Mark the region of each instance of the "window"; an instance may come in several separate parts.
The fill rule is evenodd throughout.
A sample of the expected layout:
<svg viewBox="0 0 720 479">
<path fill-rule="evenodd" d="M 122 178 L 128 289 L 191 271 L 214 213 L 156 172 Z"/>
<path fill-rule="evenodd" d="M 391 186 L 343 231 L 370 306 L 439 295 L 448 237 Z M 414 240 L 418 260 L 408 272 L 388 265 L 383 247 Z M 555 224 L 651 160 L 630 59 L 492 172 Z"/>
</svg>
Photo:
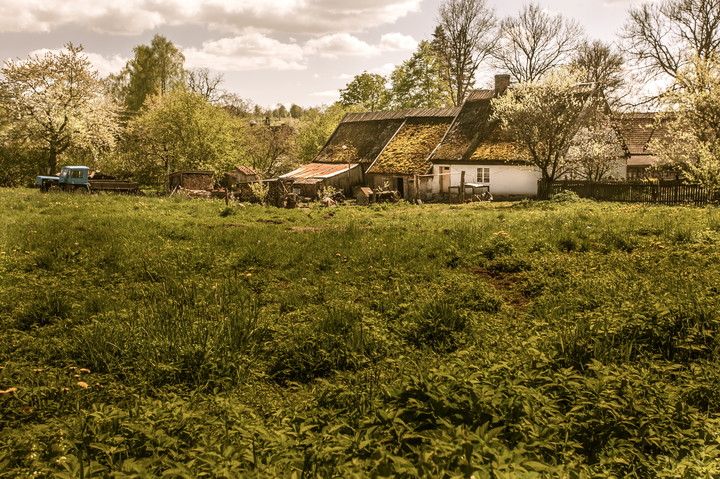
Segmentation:
<svg viewBox="0 0 720 479">
<path fill-rule="evenodd" d="M 477 168 L 477 177 L 476 182 L 479 183 L 489 183 L 490 181 L 490 169 L 488 168 Z"/>
<path fill-rule="evenodd" d="M 82 170 L 72 170 L 71 178 L 81 178 L 83 177 Z"/>
</svg>

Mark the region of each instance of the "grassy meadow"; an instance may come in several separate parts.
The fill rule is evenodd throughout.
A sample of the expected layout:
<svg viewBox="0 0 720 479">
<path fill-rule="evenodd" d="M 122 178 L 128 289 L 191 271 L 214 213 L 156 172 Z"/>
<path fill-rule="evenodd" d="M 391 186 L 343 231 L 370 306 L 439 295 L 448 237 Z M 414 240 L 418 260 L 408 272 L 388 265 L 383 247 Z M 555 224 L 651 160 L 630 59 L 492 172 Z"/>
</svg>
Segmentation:
<svg viewBox="0 0 720 479">
<path fill-rule="evenodd" d="M 413 206 L 405 204 L 283 210 L 252 205 L 226 207 L 224 201 L 106 195 L 41 194 L 37 190 L 0 189 L 0 477 L 117 478 L 176 477 L 424 477 L 511 478 L 720 477 L 720 210 L 716 208 L 658 207 L 590 202 L 567 196 L 548 202 Z"/>
</svg>

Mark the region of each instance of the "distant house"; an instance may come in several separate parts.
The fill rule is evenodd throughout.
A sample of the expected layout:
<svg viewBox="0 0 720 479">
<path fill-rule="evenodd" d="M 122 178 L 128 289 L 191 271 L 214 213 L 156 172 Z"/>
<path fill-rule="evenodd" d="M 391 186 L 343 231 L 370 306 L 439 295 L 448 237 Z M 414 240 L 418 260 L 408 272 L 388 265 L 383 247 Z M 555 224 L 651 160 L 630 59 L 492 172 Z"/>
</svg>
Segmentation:
<svg viewBox="0 0 720 479">
<path fill-rule="evenodd" d="M 232 171 L 226 172 L 225 171 L 222 186 L 230 188 L 234 185 L 242 183 L 257 181 L 257 173 L 250 167 L 244 165 L 240 165 L 235 167 Z"/>
<path fill-rule="evenodd" d="M 681 176 L 679 172 L 672 169 L 660 169 L 656 168 L 661 162 L 652 149 L 652 141 L 663 138 L 667 133 L 662 124 L 656 121 L 656 113 L 650 112 L 630 113 L 617 115 L 613 118 L 613 122 L 623 141 L 627 156 L 627 180 L 639 180 L 648 178 L 669 179 L 677 179 Z"/>
</svg>

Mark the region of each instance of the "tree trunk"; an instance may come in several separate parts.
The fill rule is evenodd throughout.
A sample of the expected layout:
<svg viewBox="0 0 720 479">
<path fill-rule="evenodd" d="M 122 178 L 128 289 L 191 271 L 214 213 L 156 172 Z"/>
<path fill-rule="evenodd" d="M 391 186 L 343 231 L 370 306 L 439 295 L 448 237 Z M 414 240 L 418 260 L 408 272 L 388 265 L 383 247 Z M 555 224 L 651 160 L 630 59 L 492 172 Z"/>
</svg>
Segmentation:
<svg viewBox="0 0 720 479">
<path fill-rule="evenodd" d="M 57 168 L 57 158 L 58 152 L 54 142 L 49 145 L 48 162 L 48 175 L 53 176 Z"/>
</svg>

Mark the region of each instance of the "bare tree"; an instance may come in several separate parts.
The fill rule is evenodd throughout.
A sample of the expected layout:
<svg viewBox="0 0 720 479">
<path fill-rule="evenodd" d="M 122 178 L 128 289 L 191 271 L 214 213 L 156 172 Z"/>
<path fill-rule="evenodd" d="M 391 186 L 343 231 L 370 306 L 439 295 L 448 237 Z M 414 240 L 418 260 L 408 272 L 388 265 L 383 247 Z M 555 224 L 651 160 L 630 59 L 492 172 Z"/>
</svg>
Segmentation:
<svg viewBox="0 0 720 479">
<path fill-rule="evenodd" d="M 444 0 L 439 9 L 438 25 L 434 34 L 433 45 L 443 63 L 442 71 L 450 90 L 450 95 L 455 105 L 460 105 L 464 100 L 467 90 L 475 84 L 475 74 L 479 66 L 492 52 L 496 44 L 495 26 L 497 22 L 493 10 L 487 7 L 486 0 Z"/>
<path fill-rule="evenodd" d="M 660 3 L 646 3 L 636 8 L 631 8 L 629 12 L 630 17 L 626 24 L 622 35 L 626 42 L 627 52 L 632 56 L 650 73 L 656 75 L 664 73 L 675 79 L 682 67 L 688 65 L 694 57 L 703 60 L 709 60 L 720 51 L 720 0 L 665 0 Z"/>
<path fill-rule="evenodd" d="M 585 82 L 597 84 L 604 93 L 607 100 L 614 107 L 618 106 L 622 98 L 626 93 L 623 88 L 626 84 L 627 73 L 624 68 L 625 59 L 618 49 L 611 44 L 596 40 L 591 42 L 587 41 L 580 45 L 571 62 L 572 67 L 580 72 Z"/>
<path fill-rule="evenodd" d="M 494 55 L 499 65 L 507 70 L 517 82 L 536 81 L 554 67 L 569 62 L 571 55 L 584 40 L 584 32 L 581 26 L 573 20 L 567 19 L 560 15 L 551 15 L 545 12 L 536 3 L 523 6 L 517 17 L 509 17 L 501 21 L 499 47 Z"/>
<path fill-rule="evenodd" d="M 186 82 L 189 90 L 202 96 L 208 101 L 213 103 L 217 102 L 222 98 L 224 93 L 219 87 L 223 80 L 223 74 L 211 75 L 209 69 L 205 68 L 199 68 L 186 71 Z"/>
</svg>

